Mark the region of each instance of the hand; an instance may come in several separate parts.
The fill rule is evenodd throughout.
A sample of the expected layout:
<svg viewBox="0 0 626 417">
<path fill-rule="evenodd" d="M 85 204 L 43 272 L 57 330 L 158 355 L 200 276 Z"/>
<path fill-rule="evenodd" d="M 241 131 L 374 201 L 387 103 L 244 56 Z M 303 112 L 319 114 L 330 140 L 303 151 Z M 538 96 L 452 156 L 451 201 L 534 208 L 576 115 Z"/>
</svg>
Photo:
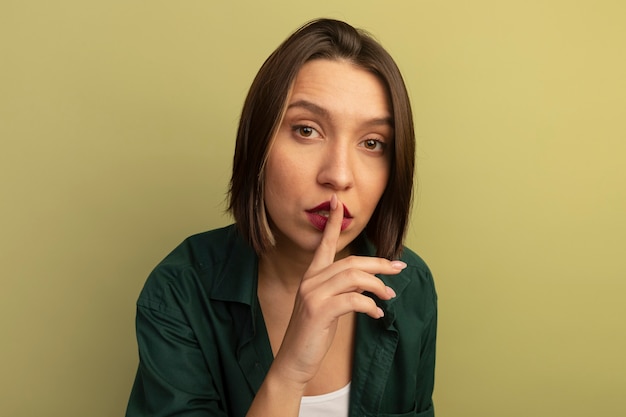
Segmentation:
<svg viewBox="0 0 626 417">
<path fill-rule="evenodd" d="M 392 299 L 396 293 L 373 274 L 397 274 L 407 266 L 403 262 L 371 257 L 351 256 L 335 262 L 335 258 L 343 216 L 343 206 L 333 194 L 329 219 L 323 232 L 321 242 L 314 255 L 313 259 L 300 284 L 291 318 L 282 343 L 273 365 L 280 368 L 282 376 L 303 387 L 314 377 L 331 345 L 334 338 L 339 317 L 352 312 L 365 313 L 376 320 L 385 314 L 375 303 L 373 299 L 363 294 L 366 290 L 384 300 Z"/>
</svg>

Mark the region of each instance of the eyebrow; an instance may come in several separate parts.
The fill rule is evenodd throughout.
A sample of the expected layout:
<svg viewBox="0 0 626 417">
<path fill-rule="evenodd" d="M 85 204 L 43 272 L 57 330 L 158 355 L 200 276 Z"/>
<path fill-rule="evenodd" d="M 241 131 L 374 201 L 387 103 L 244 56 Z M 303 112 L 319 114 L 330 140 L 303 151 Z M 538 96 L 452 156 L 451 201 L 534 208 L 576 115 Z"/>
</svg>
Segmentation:
<svg viewBox="0 0 626 417">
<path fill-rule="evenodd" d="M 311 112 L 319 116 L 326 118 L 332 118 L 328 110 L 316 104 L 306 100 L 298 100 L 288 105 L 287 110 L 294 108 L 302 108 Z M 394 125 L 392 117 L 386 117 L 374 118 L 367 121 L 367 125 L 386 125 L 392 127 Z"/>
</svg>

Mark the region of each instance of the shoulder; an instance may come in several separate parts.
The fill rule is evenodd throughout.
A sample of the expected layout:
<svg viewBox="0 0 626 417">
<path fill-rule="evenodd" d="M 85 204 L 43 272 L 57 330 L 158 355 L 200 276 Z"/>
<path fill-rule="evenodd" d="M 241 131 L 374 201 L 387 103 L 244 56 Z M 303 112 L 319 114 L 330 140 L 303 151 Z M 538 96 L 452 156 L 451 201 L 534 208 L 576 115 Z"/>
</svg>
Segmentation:
<svg viewBox="0 0 626 417">
<path fill-rule="evenodd" d="M 165 310 L 176 309 L 175 306 L 189 302 L 189 298 L 206 295 L 220 276 L 223 268 L 230 262 L 229 258 L 237 256 L 240 262 L 244 262 L 254 256 L 252 251 L 246 252 L 247 245 L 239 235 L 234 224 L 226 227 L 192 235 L 184 240 L 161 261 L 150 273 L 139 296 L 138 305 L 152 309 Z"/>
<path fill-rule="evenodd" d="M 431 273 L 429 268 L 425 261 L 414 251 L 407 247 L 403 247 L 402 255 L 401 255 L 400 259 L 408 265 L 408 267 L 413 269 L 421 275 L 426 275 L 431 276 L 431 280 L 432 278 Z"/>
<path fill-rule="evenodd" d="M 434 279 L 430 269 L 425 261 L 419 255 L 409 248 L 405 247 L 400 258 L 404 262 L 407 264 L 407 268 L 399 274 L 408 281 L 405 298 L 411 300 L 419 300 L 421 305 L 429 309 L 436 310 L 437 300 L 437 296 Z"/>
<path fill-rule="evenodd" d="M 187 238 L 165 257 L 156 267 L 155 271 L 167 270 L 196 269 L 204 269 L 219 265 L 223 257 L 227 255 L 229 250 L 238 240 L 239 236 L 233 224 L 229 226 L 204 232 L 193 235 Z"/>
</svg>

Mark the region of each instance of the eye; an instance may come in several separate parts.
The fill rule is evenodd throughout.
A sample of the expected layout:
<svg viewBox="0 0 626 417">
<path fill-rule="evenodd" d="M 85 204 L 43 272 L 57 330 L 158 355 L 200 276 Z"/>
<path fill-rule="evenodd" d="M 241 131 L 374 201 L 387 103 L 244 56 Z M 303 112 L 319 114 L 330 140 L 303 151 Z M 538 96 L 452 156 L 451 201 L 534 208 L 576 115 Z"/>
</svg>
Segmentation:
<svg viewBox="0 0 626 417">
<path fill-rule="evenodd" d="M 370 151 L 383 152 L 386 146 L 386 145 L 383 141 L 376 139 L 365 139 L 361 144 L 364 148 Z"/>
<path fill-rule="evenodd" d="M 306 126 L 303 126 L 299 128 L 299 133 L 304 137 L 309 137 L 314 134 L 314 129 L 310 127 Z"/>
<path fill-rule="evenodd" d="M 315 138 L 320 136 L 316 129 L 310 126 L 306 125 L 297 125 L 292 127 L 292 130 L 299 136 L 305 138 Z"/>
</svg>

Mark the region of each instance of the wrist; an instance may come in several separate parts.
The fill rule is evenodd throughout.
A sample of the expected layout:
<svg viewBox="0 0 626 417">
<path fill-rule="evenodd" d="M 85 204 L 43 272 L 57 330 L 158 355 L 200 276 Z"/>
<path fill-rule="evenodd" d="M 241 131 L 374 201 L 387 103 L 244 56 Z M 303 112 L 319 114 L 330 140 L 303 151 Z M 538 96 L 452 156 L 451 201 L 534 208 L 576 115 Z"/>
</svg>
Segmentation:
<svg viewBox="0 0 626 417">
<path fill-rule="evenodd" d="M 302 373 L 283 365 L 279 357 L 277 356 L 269 370 L 264 383 L 267 382 L 269 386 L 268 388 L 274 389 L 294 397 L 301 398 L 304 394 L 309 378 L 308 376 Z"/>
<path fill-rule="evenodd" d="M 248 412 L 246 417 L 284 416 L 282 417 L 297 417 L 299 413 L 301 400 L 304 393 L 305 384 L 298 383 L 288 378 L 283 377 L 273 365 L 269 371 Z"/>
</svg>

